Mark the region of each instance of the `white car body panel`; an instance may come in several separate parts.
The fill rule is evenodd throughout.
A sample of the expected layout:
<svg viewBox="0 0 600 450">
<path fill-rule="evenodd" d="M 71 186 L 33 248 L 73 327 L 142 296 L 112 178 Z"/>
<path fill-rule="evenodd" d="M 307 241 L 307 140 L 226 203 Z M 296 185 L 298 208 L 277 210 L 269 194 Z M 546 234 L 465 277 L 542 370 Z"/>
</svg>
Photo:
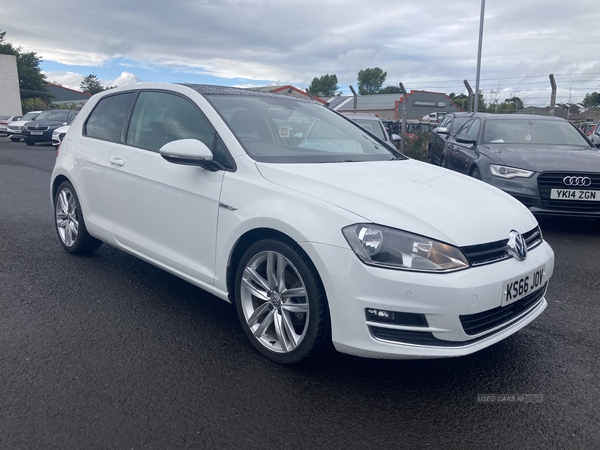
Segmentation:
<svg viewBox="0 0 600 450">
<path fill-rule="evenodd" d="M 195 284 L 225 300 L 232 298 L 227 276 L 235 244 L 248 232 L 271 229 L 295 241 L 308 255 L 323 282 L 329 306 L 333 343 L 339 351 L 362 356 L 384 358 L 404 358 L 458 356 L 477 351 L 514 333 L 541 314 L 548 303 L 542 298 L 536 307 L 501 328 L 474 337 L 464 334 L 458 315 L 474 314 L 501 306 L 503 282 L 545 266 L 545 281 L 552 277 L 554 257 L 551 247 L 544 242 L 530 252 L 524 262 L 513 259 L 450 273 L 429 273 L 373 267 L 360 261 L 340 231 L 350 224 L 370 222 L 426 236 L 458 247 L 505 240 L 513 229 L 524 234 L 538 225 L 530 211 L 505 193 L 475 179 L 412 160 L 342 163 L 281 164 L 257 162 L 250 157 L 219 114 L 201 94 L 183 85 L 150 84 L 118 89 L 92 97 L 77 116 L 61 146 L 51 180 L 68 178 L 77 192 L 90 234 Z M 237 170 L 211 172 L 202 168 L 169 163 L 160 154 L 125 145 L 96 140 L 82 135 L 82 123 L 103 96 L 131 89 L 164 89 L 184 95 L 203 111 L 235 160 Z M 435 338 L 458 345 L 426 346 L 383 341 L 371 335 L 365 316 L 366 307 L 426 315 L 427 329 Z"/>
</svg>

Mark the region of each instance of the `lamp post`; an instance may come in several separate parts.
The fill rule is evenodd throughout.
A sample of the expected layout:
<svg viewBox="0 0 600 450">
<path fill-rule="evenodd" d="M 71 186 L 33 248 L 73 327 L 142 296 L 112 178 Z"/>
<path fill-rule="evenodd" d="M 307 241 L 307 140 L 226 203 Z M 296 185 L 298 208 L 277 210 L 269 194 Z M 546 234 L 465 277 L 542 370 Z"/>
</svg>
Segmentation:
<svg viewBox="0 0 600 450">
<path fill-rule="evenodd" d="M 481 58 L 482 47 L 483 33 L 484 17 L 485 7 L 485 0 L 481 0 L 480 24 L 479 31 L 479 35 L 478 52 L 477 61 L 476 80 L 475 93 L 476 93 L 474 105 L 474 112 L 478 112 L 479 94 L 479 84 L 480 78 Z"/>
</svg>

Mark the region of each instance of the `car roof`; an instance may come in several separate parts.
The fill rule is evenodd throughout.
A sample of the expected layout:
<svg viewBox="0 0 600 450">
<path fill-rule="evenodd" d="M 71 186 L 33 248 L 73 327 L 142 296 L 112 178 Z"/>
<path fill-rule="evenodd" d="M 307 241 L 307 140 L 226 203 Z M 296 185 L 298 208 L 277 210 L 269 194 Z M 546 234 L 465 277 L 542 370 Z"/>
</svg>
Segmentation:
<svg viewBox="0 0 600 450">
<path fill-rule="evenodd" d="M 376 116 L 372 114 L 366 113 L 365 113 L 344 112 L 339 113 L 350 118 L 359 118 L 369 120 L 373 120 L 380 121 L 379 117 Z"/>
<path fill-rule="evenodd" d="M 208 95 L 212 94 L 219 95 L 237 95 L 261 97 L 282 98 L 290 100 L 312 103 L 319 103 L 309 99 L 304 99 L 297 97 L 293 97 L 285 95 L 268 92 L 239 88 L 223 86 L 198 84 L 180 83 L 176 84 L 190 88 L 202 95 Z M 146 87 L 140 84 L 140 89 L 144 89 Z M 133 86 L 134 90 L 137 86 Z"/>
<path fill-rule="evenodd" d="M 523 120 L 542 120 L 563 121 L 567 120 L 559 117 L 538 115 L 522 114 L 485 114 L 483 118 L 487 121 L 490 120 L 496 120 L 505 119 L 514 120 L 518 119 Z"/>
</svg>

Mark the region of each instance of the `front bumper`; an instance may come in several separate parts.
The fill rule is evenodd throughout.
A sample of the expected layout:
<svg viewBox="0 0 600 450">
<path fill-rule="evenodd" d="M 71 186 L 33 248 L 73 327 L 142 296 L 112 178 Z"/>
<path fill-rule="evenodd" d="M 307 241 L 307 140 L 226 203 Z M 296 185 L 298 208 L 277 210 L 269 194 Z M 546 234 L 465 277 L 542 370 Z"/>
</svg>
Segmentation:
<svg viewBox="0 0 600 450">
<path fill-rule="evenodd" d="M 25 130 L 24 130 L 21 137 L 25 140 L 30 141 L 37 142 L 35 143 L 44 142 L 51 142 L 52 140 L 52 131 L 48 132 L 44 131 L 42 135 L 33 135 L 29 132 Z"/>
<path fill-rule="evenodd" d="M 556 200 L 550 200 L 550 191 L 552 187 L 567 189 L 569 188 L 565 186 L 550 186 L 545 183 L 539 184 L 540 174 L 536 174 L 528 179 L 520 179 L 506 180 L 496 177 L 491 176 L 483 178 L 482 180 L 500 189 L 509 194 L 518 200 L 530 210 L 536 216 L 572 217 L 587 218 L 600 218 L 600 201 Z M 594 178 L 594 184 L 586 189 L 597 191 L 600 189 L 600 177 L 597 173 L 589 175 Z M 558 175 L 558 178 L 577 174 L 564 172 Z M 545 177 L 554 175 L 551 173 L 543 174 Z"/>
<path fill-rule="evenodd" d="M 492 264 L 446 274 L 420 273 L 371 267 L 361 263 L 351 250 L 316 244 L 317 250 L 314 257 L 309 253 L 322 277 L 328 297 L 332 328 L 332 339 L 336 349 L 342 352 L 365 357 L 400 359 L 449 357 L 466 355 L 487 347 L 509 336 L 525 326 L 541 314 L 547 305 L 544 294 L 553 271 L 554 253 L 546 242 L 529 252 L 526 261 L 518 261 L 514 258 Z M 545 284 L 530 304 L 503 319 L 484 331 L 467 333 L 463 324 L 465 317 L 477 317 L 506 312 L 501 305 L 503 283 L 536 269 L 545 266 Z M 375 320 L 369 311 L 385 311 L 397 313 L 403 323 L 387 323 Z M 423 323 L 411 319 L 423 317 Z"/>
</svg>

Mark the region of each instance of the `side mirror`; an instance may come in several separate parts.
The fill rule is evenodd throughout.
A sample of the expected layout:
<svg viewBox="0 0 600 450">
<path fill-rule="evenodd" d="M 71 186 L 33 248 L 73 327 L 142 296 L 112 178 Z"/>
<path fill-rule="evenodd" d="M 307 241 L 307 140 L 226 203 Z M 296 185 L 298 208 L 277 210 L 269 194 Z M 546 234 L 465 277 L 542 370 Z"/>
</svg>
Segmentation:
<svg viewBox="0 0 600 450">
<path fill-rule="evenodd" d="M 455 140 L 460 143 L 467 144 L 476 144 L 476 139 L 467 134 L 463 133 L 460 134 L 456 136 L 455 135 Z"/>
<path fill-rule="evenodd" d="M 169 142 L 160 148 L 159 152 L 162 157 L 171 163 L 185 165 L 197 166 L 205 168 L 212 171 L 219 170 L 214 168 L 213 155 L 209 148 L 202 142 L 196 139 L 182 139 Z"/>
<path fill-rule="evenodd" d="M 449 134 L 449 132 L 447 128 L 445 127 L 436 127 L 433 131 L 439 134 Z"/>
</svg>

